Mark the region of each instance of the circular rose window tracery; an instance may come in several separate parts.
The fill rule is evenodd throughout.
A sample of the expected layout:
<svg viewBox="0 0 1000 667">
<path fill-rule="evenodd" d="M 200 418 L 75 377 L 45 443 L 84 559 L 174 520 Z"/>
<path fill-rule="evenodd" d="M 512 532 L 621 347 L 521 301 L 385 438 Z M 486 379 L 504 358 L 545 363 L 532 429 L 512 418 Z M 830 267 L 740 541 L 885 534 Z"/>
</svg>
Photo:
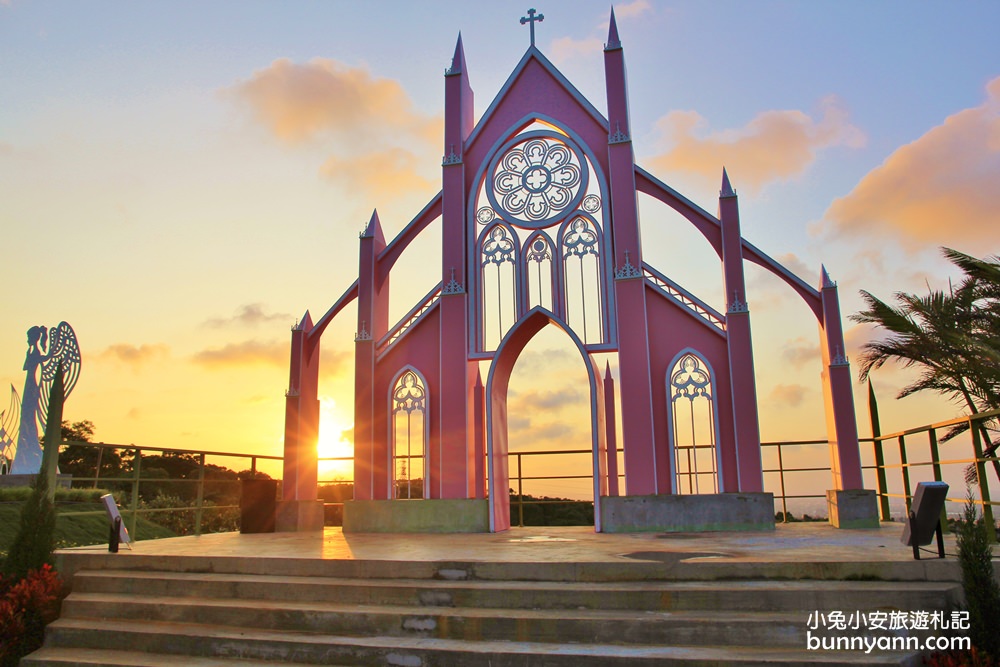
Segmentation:
<svg viewBox="0 0 1000 667">
<path fill-rule="evenodd" d="M 499 151 L 490 164 L 486 192 L 492 208 L 510 223 L 527 228 L 543 228 L 555 223 L 577 207 L 586 191 L 588 175 L 585 161 L 579 150 L 570 144 L 560 135 L 544 131 L 537 131 L 518 136 Z"/>
</svg>

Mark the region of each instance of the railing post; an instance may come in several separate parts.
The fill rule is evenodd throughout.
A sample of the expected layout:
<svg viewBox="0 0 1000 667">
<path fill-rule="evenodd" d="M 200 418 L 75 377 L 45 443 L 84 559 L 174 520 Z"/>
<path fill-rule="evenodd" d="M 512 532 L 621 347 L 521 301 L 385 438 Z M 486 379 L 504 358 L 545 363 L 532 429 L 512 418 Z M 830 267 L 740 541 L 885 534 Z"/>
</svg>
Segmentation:
<svg viewBox="0 0 1000 667">
<path fill-rule="evenodd" d="M 902 476 L 905 506 L 905 514 L 908 516 L 911 506 L 911 491 L 908 464 L 905 446 L 905 436 L 901 435 L 898 438 L 900 457 L 900 463 Z"/>
<path fill-rule="evenodd" d="M 136 448 L 133 460 L 133 469 L 132 496 L 130 504 L 130 517 L 129 534 L 134 541 L 137 535 L 136 531 L 139 496 L 139 491 L 141 468 L 141 449 Z"/>
<path fill-rule="evenodd" d="M 997 537 L 991 502 L 988 480 L 986 475 L 985 460 L 981 436 L 971 416 L 968 421 L 972 437 L 975 456 L 975 464 L 980 497 L 982 504 L 983 521 L 987 526 L 988 534 L 992 542 L 997 541 Z"/>
<path fill-rule="evenodd" d="M 257 457 L 252 455 L 251 460 L 251 478 L 256 480 L 257 466 Z"/>
<path fill-rule="evenodd" d="M 197 487 L 196 512 L 195 517 L 195 535 L 201 535 L 201 525 L 203 508 L 205 469 L 205 454 L 201 453 L 199 457 L 199 467 Z"/>
<path fill-rule="evenodd" d="M 938 441 L 935 429 L 931 428 L 928 431 L 929 442 L 934 480 L 939 482 L 942 481 L 942 474 L 940 460 Z"/>
<path fill-rule="evenodd" d="M 779 475 L 782 505 L 782 523 L 787 523 L 788 519 L 787 500 L 786 495 L 782 449 L 780 441 L 777 445 L 777 449 L 779 468 Z"/>
<path fill-rule="evenodd" d="M 929 428 L 928 433 L 929 443 L 934 480 L 938 482 L 943 481 L 940 460 L 938 441 L 935 428 Z M 940 515 L 941 526 L 947 528 L 948 524 L 948 520 L 946 503 L 942 503 L 941 516 Z"/>
<path fill-rule="evenodd" d="M 96 468 L 95 473 L 95 477 L 93 483 L 93 487 L 94 489 L 98 488 L 98 480 L 99 480 L 103 454 L 104 448 L 99 445 L 98 450 Z"/>
<path fill-rule="evenodd" d="M 523 518 L 523 499 L 522 476 L 522 455 L 518 453 L 516 454 L 517 460 L 517 470 L 518 492 L 518 523 L 519 527 L 524 527 Z"/>
<path fill-rule="evenodd" d="M 868 383 L 869 395 L 869 413 L 872 436 L 876 475 L 877 494 L 879 498 L 881 521 L 891 521 L 884 455 L 877 401 L 870 379 Z"/>
</svg>

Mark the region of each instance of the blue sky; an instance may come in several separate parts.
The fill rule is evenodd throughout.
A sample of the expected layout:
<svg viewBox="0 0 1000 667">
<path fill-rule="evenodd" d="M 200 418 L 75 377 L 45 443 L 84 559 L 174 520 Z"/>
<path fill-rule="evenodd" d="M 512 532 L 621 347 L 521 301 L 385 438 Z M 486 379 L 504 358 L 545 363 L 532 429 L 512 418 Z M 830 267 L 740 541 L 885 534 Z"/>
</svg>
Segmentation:
<svg viewBox="0 0 1000 667">
<path fill-rule="evenodd" d="M 528 6 L 509 2 L 53 2 L 0 0 L 0 224 L 3 234 L 0 382 L 23 385 L 24 330 L 65 320 L 76 326 L 86 360 L 67 417 L 95 420 L 101 440 L 279 453 L 289 326 L 307 309 L 322 314 L 354 277 L 357 234 L 375 206 L 389 235 L 400 229 L 439 188 L 443 76 L 461 30 L 478 114 L 487 107 L 528 45 L 528 30 L 517 22 Z M 812 283 L 822 262 L 839 282 L 844 316 L 859 308 L 858 289 L 882 295 L 944 287 L 953 273 L 937 254 L 941 244 L 983 256 L 1000 250 L 1000 52 L 996 38 L 1000 4 L 993 2 L 636 2 L 616 6 L 628 66 L 634 144 L 639 163 L 713 213 L 723 164 L 739 193 L 744 236 Z M 816 327 L 808 312 L 767 276 L 748 268 L 764 439 L 823 436 Z M 602 46 L 607 34 L 608 3 L 559 1 L 539 4 L 538 46 L 598 109 L 604 109 Z M 697 237 L 644 204 L 643 230 L 647 253 L 666 274 L 716 305 L 721 301 L 718 263 Z M 352 313 L 327 333 L 323 382 L 332 428 L 349 443 Z M 954 416 L 958 408 L 934 397 L 888 400 L 910 376 L 888 368 L 876 380 L 888 429 Z M 399 316 L 436 281 L 421 258 L 436 251 L 431 238 L 401 265 L 415 279 L 398 281 L 391 308 Z M 851 356 L 872 333 L 848 326 Z M 552 383 L 519 389 L 565 395 L 568 388 Z M 566 423 L 551 433 L 575 434 L 570 404 Z"/>
</svg>

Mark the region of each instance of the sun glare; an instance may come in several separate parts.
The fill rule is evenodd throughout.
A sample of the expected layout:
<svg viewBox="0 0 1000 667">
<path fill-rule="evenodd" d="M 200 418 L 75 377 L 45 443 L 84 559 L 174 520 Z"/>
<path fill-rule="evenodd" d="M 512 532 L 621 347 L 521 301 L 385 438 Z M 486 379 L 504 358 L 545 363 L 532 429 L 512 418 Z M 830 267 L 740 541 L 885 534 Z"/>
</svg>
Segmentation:
<svg viewBox="0 0 1000 667">
<path fill-rule="evenodd" d="M 344 439 L 344 434 L 349 428 L 339 410 L 334 399 L 327 397 L 320 397 L 320 419 L 317 449 L 319 461 L 318 470 L 320 481 L 328 481 L 350 479 L 353 472 L 353 459 L 354 450 L 353 443 Z M 346 458 L 350 460 L 328 461 L 321 460 L 338 458 Z"/>
</svg>

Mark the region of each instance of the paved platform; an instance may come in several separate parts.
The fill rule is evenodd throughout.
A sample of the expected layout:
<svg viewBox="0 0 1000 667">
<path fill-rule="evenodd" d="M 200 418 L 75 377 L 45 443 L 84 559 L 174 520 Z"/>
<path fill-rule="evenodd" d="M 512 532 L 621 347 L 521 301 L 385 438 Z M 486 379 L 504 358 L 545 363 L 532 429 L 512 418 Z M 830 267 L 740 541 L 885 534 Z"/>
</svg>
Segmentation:
<svg viewBox="0 0 1000 667">
<path fill-rule="evenodd" d="M 588 527 L 526 527 L 493 534 L 346 534 L 339 528 L 328 527 L 321 532 L 254 534 L 224 533 L 137 542 L 132 550 L 109 555 L 103 546 L 84 547 L 56 552 L 70 570 L 95 566 L 97 560 L 105 561 L 99 567 L 130 567 L 126 559 L 152 560 L 163 557 L 274 560 L 307 559 L 317 561 L 505 563 L 509 566 L 606 563 L 618 563 L 629 570 L 641 563 L 666 565 L 678 578 L 775 577 L 797 578 L 961 581 L 953 535 L 945 536 L 947 559 L 941 560 L 930 554 L 916 562 L 910 549 L 899 542 L 903 527 L 898 523 L 884 523 L 879 530 L 840 530 L 824 523 L 779 524 L 774 531 L 727 533 L 651 533 L 601 534 Z"/>
</svg>

